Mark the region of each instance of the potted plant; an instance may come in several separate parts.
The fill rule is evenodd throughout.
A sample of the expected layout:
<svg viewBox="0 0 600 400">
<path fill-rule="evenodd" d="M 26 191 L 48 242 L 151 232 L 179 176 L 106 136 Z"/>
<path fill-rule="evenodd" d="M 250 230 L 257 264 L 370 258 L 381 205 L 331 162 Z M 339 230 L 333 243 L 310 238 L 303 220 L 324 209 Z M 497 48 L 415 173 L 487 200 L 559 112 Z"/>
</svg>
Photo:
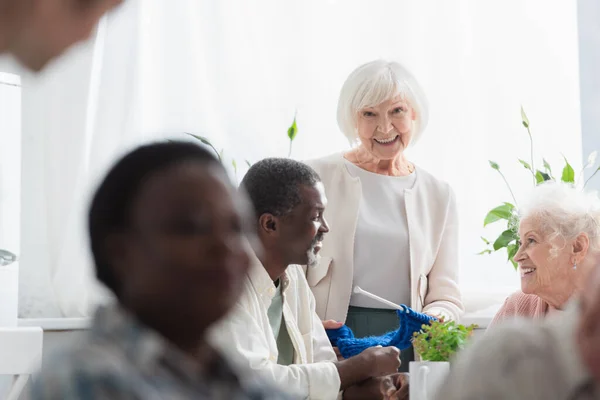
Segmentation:
<svg viewBox="0 0 600 400">
<path fill-rule="evenodd" d="M 464 326 L 452 321 L 441 321 L 434 321 L 429 325 L 423 325 L 421 331 L 413 333 L 413 347 L 416 353 L 422 361 L 411 362 L 409 367 L 410 375 L 410 400 L 428 400 L 432 398 L 449 371 L 449 361 L 456 352 L 462 349 L 477 325 Z"/>
</svg>

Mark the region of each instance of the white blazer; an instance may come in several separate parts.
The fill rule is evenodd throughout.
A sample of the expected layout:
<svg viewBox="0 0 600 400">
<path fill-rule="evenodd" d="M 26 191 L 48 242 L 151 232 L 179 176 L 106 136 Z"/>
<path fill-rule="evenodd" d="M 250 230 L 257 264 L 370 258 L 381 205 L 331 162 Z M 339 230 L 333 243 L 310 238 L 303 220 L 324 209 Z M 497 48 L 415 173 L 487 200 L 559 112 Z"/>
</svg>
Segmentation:
<svg viewBox="0 0 600 400">
<path fill-rule="evenodd" d="M 448 184 L 434 177 L 419 167 L 413 189 L 404 190 L 408 224 L 410 256 L 411 308 L 419 312 L 442 316 L 447 319 L 458 320 L 464 310 L 457 281 L 458 277 L 458 219 L 454 193 Z M 338 153 L 326 157 L 305 162 L 320 175 L 328 200 L 325 215 L 331 231 L 326 235 L 321 252 L 321 260 L 317 266 L 307 269 L 307 280 L 316 299 L 316 310 L 320 318 L 345 322 L 353 286 L 354 254 L 354 243 L 361 191 L 361 181 L 349 173 L 342 153 Z"/>
<path fill-rule="evenodd" d="M 254 257 L 252 266 L 244 283 L 244 289 L 232 312 L 212 328 L 210 333 L 211 343 L 223 352 L 235 364 L 242 370 L 252 370 L 257 377 L 276 384 L 293 399 L 301 399 L 330 400 L 340 398 L 340 376 L 334 363 L 337 359 L 320 319 L 315 312 L 315 302 L 301 267 L 297 265 L 290 265 L 281 279 L 283 294 L 283 314 L 286 327 L 294 348 L 294 363 L 288 366 L 277 364 L 278 354 L 277 343 L 268 319 L 268 309 L 277 290 L 272 280 L 259 260 Z"/>
</svg>

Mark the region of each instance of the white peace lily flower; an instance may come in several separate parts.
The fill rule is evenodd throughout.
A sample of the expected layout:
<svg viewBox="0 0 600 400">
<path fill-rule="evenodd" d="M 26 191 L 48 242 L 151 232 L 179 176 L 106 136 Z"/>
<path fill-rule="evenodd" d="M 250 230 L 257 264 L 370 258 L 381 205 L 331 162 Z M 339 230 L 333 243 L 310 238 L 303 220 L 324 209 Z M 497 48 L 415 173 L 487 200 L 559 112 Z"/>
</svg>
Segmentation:
<svg viewBox="0 0 600 400">
<path fill-rule="evenodd" d="M 593 151 L 588 157 L 588 161 L 586 167 L 587 168 L 591 167 L 592 166 L 596 163 L 597 153 L 598 153 L 597 151 Z"/>
</svg>

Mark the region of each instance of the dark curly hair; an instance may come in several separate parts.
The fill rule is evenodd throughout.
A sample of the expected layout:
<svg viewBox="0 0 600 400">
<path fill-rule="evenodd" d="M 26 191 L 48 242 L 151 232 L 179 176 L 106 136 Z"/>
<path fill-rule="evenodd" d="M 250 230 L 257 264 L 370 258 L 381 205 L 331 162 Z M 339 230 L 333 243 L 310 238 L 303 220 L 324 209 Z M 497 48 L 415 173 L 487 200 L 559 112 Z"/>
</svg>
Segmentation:
<svg viewBox="0 0 600 400">
<path fill-rule="evenodd" d="M 301 202 L 299 185 L 312 186 L 321 180 L 317 173 L 309 166 L 301 162 L 284 158 L 267 158 L 256 163 L 248 170 L 239 187 L 246 191 L 253 205 L 256 219 L 267 212 L 276 216 L 284 216 Z"/>
</svg>

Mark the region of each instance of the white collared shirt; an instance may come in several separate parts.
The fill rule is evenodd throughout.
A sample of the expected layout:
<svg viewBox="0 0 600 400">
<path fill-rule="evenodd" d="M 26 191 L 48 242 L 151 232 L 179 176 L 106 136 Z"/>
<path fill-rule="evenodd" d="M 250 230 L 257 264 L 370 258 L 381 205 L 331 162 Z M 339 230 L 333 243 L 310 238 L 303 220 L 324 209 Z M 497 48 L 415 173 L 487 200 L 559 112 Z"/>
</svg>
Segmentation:
<svg viewBox="0 0 600 400">
<path fill-rule="evenodd" d="M 270 380 L 295 398 L 304 399 L 336 399 L 339 395 L 341 382 L 337 368 L 334 363 L 336 356 L 316 311 L 314 298 L 300 266 L 292 265 L 288 267 L 285 274 L 281 278 L 283 301 L 283 314 L 287 329 L 294 347 L 294 364 L 287 366 L 277 364 L 278 353 L 276 340 L 269 322 L 267 311 L 277 290 L 273 282 L 260 262 L 256 259 L 248 274 L 241 297 L 231 314 L 220 323 L 211 333 L 213 344 L 223 351 L 232 361 L 256 371 L 261 378 Z"/>
</svg>

